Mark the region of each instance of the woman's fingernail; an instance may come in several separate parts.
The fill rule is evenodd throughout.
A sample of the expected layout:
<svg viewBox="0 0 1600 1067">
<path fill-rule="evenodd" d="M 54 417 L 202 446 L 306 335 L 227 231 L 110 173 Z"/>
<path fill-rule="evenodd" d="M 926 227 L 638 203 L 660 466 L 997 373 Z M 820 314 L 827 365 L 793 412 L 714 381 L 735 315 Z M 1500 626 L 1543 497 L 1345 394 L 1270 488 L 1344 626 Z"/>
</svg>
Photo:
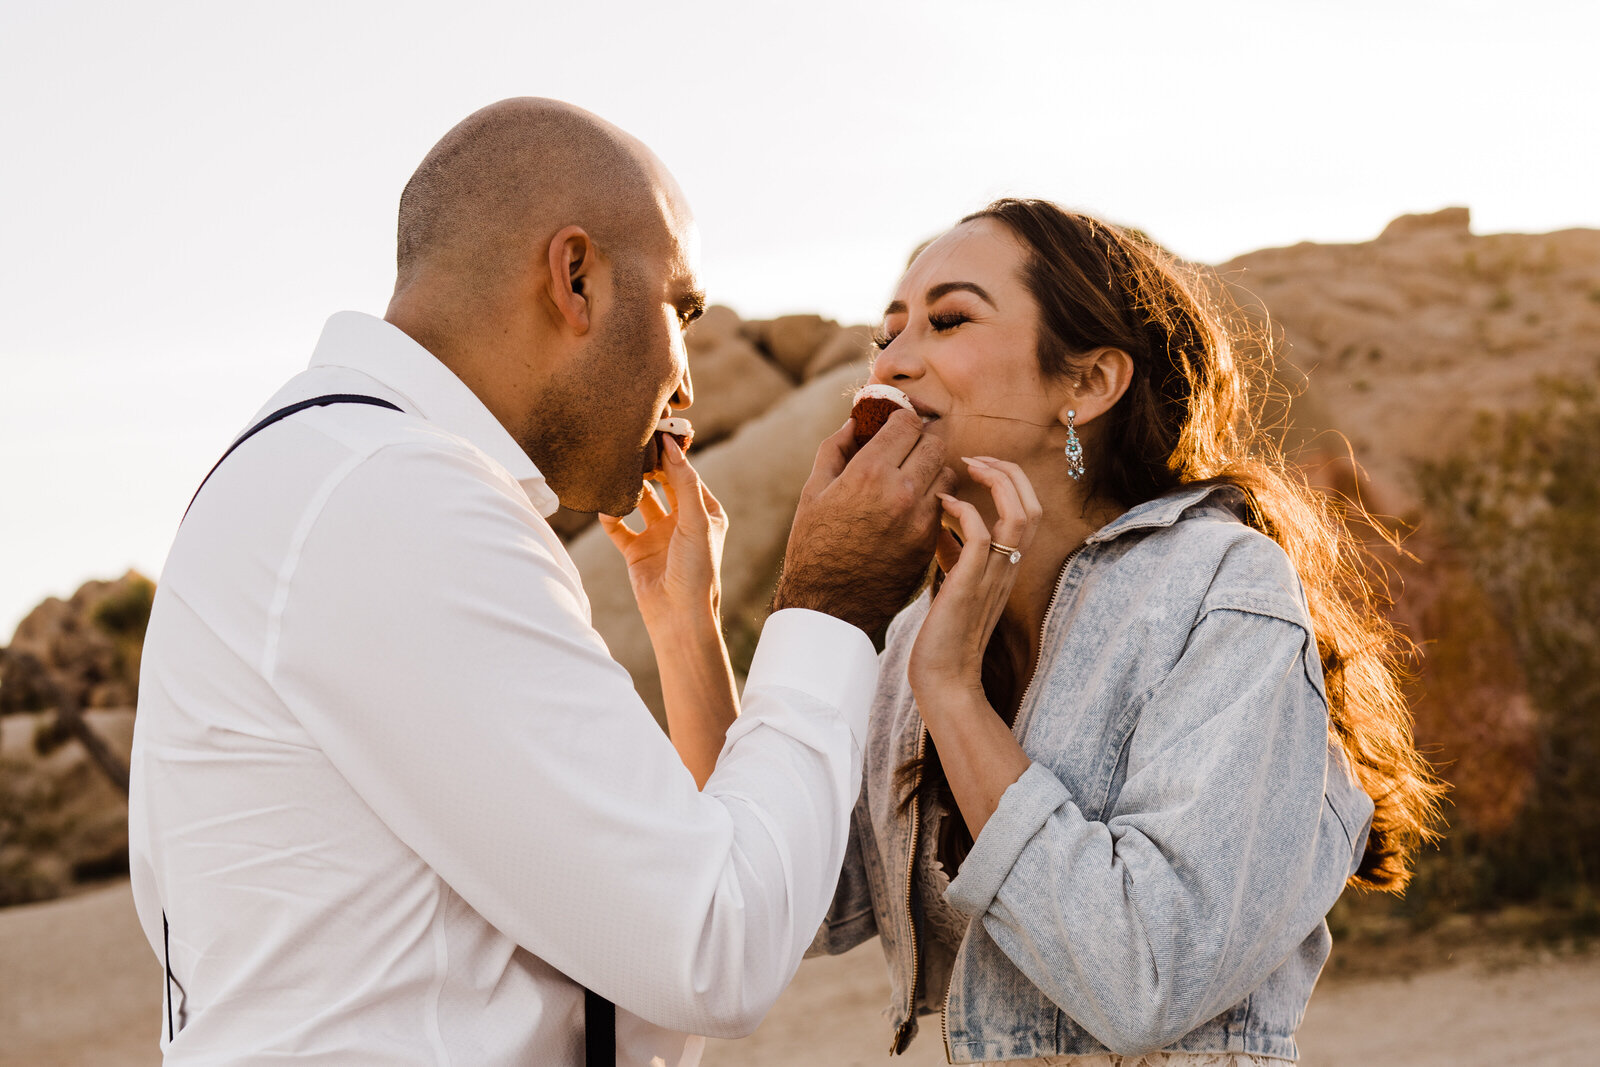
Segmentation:
<svg viewBox="0 0 1600 1067">
<path fill-rule="evenodd" d="M 941 501 L 952 504 L 957 502 L 956 499 L 953 495 L 941 492 L 936 494 Z"/>
<path fill-rule="evenodd" d="M 971 466 L 987 466 L 989 461 L 976 457 L 962 457 L 962 461 Z"/>
</svg>

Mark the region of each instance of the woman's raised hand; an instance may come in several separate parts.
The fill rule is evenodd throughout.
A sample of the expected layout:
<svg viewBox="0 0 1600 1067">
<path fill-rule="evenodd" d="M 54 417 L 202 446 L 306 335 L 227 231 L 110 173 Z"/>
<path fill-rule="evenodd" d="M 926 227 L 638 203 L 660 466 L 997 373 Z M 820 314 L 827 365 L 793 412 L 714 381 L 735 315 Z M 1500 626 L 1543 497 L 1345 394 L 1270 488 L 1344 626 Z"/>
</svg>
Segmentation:
<svg viewBox="0 0 1600 1067">
<path fill-rule="evenodd" d="M 726 514 L 670 435 L 663 435 L 665 505 L 648 487 L 639 506 L 646 523 L 642 532 L 631 531 L 619 518 L 601 515 L 600 524 L 626 561 L 632 589 L 648 629 L 717 620 L 720 607 L 720 565 L 727 524 Z"/>
<path fill-rule="evenodd" d="M 728 727 L 738 714 L 738 700 L 720 621 L 720 563 L 727 523 L 725 513 L 669 434 L 663 436 L 666 507 L 652 490 L 645 493 L 639 506 L 646 523 L 644 531 L 634 532 L 616 517 L 600 516 L 602 526 L 627 563 L 631 585 L 655 651 L 670 739 L 700 788 L 713 772 Z"/>
<path fill-rule="evenodd" d="M 950 495 L 940 494 L 948 525 L 953 522 L 960 533 L 959 543 L 947 528 L 940 533 L 938 556 L 945 578 L 914 643 L 908 666 L 908 678 L 915 692 L 964 692 L 982 698 L 981 667 L 986 646 L 1010 595 L 1018 568 L 1009 555 L 991 548 L 1002 545 L 1026 554 L 1042 516 L 1042 507 L 1025 473 L 1016 464 L 987 457 L 963 458 L 972 479 L 990 492 L 997 517 L 993 531 L 987 528 L 977 508 Z"/>
</svg>

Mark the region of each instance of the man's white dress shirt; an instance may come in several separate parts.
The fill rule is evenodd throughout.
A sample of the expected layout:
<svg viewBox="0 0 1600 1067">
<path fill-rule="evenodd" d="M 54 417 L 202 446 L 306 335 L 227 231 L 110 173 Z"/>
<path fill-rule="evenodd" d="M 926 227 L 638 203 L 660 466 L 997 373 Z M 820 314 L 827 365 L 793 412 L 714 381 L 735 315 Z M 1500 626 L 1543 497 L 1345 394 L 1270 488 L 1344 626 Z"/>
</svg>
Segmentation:
<svg viewBox="0 0 1600 1067">
<path fill-rule="evenodd" d="M 261 410 L 328 393 L 368 393 L 404 410 L 344 404 L 301 411 L 247 441 L 214 473 L 179 530 L 161 578 L 144 651 L 130 795 L 130 850 L 135 900 L 145 934 L 173 973 L 161 1025 L 168 1063 L 576 1064 L 582 1061 L 583 984 L 617 1003 L 619 1063 L 694 1064 L 703 1042 L 689 1034 L 737 1035 L 753 1028 L 791 977 L 823 917 L 842 861 L 877 661 L 860 630 L 812 611 L 779 611 L 768 622 L 744 688 L 743 710 L 702 793 L 596 633 L 576 568 L 546 521 L 557 501 L 528 457 L 462 381 L 393 325 L 349 311 L 330 318 L 311 364 Z"/>
</svg>

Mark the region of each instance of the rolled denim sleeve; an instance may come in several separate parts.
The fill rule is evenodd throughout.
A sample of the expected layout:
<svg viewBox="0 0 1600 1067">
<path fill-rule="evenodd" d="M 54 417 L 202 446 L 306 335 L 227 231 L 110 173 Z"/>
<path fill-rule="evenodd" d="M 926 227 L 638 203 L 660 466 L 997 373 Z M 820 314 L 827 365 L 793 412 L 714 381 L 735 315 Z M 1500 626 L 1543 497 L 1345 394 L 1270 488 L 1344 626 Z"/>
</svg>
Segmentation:
<svg viewBox="0 0 1600 1067">
<path fill-rule="evenodd" d="M 1037 761 L 1007 790 L 948 890 L 951 904 L 981 919 L 986 931 L 1019 969 L 1064 1011 L 1114 1052 L 1134 1055 L 1163 1047 L 1246 996 L 1316 928 L 1341 890 L 1350 867 L 1352 839 L 1324 796 L 1330 765 L 1327 706 L 1317 680 L 1313 637 L 1297 622 L 1250 611 L 1214 608 L 1200 619 L 1175 667 L 1144 699 L 1125 749 L 1128 776 L 1104 822 L 1089 820 L 1061 781 Z"/>
<path fill-rule="evenodd" d="M 1024 850 L 1056 811 L 1071 800 L 1068 790 L 1046 767 L 1034 761 L 1002 796 L 996 809 L 961 865 L 959 875 L 951 884 L 946 895 L 950 903 L 970 915 L 982 915 L 998 894 L 1005 879 Z"/>
</svg>

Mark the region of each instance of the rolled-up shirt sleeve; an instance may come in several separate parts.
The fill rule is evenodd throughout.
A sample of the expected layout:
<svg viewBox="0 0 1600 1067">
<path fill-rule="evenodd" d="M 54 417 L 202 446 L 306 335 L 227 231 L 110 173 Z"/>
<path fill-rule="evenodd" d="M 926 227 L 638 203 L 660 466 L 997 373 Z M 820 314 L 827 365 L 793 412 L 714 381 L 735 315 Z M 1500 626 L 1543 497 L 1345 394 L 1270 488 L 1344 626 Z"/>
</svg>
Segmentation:
<svg viewBox="0 0 1600 1067">
<path fill-rule="evenodd" d="M 1344 885 L 1356 842 L 1325 798 L 1326 775 L 1345 771 L 1330 758 L 1326 702 L 1306 660 L 1317 651 L 1304 627 L 1269 615 L 1222 608 L 1203 616 L 1175 668 L 1145 699 L 1126 753 L 1128 777 L 1105 821 L 1090 819 L 1065 784 L 1035 761 L 1005 793 L 947 891 L 951 903 L 975 917 L 1017 967 L 1077 1022 L 1116 1053 L 1135 1054 L 1161 1048 L 1244 997 L 1319 924 Z"/>
<path fill-rule="evenodd" d="M 861 740 L 877 670 L 871 642 L 856 628 L 811 612 L 781 612 L 770 618 L 747 679 L 743 706 L 705 790 L 700 791 L 589 620 L 581 585 L 516 484 L 467 448 L 387 446 L 329 478 L 279 579 L 263 672 L 310 736 L 362 801 L 460 897 L 502 933 L 572 978 L 659 1026 L 714 1036 L 752 1029 L 792 976 L 831 899 L 860 779 Z"/>
</svg>

